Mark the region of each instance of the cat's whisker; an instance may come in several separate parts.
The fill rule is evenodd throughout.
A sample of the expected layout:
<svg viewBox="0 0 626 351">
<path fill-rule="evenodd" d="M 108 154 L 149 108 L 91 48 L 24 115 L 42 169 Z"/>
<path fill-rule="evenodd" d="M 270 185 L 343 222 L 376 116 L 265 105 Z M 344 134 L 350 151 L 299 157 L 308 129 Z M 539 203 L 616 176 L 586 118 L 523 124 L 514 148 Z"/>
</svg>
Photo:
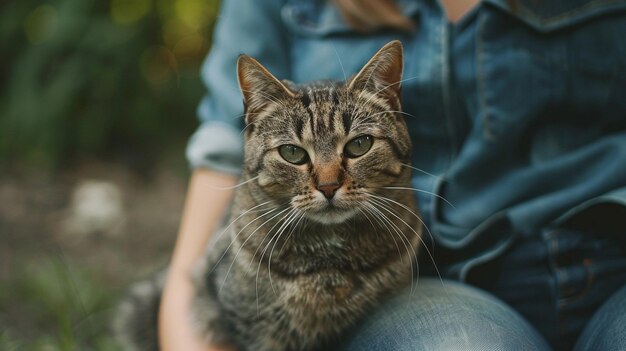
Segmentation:
<svg viewBox="0 0 626 351">
<path fill-rule="evenodd" d="M 231 239 L 229 244 L 220 258 L 216 264 L 214 264 L 214 268 L 210 271 L 212 272 L 218 265 L 218 264 L 230 250 L 233 245 L 235 244 L 237 239 L 242 232 L 249 226 L 257 220 L 265 216 L 270 214 L 278 209 L 278 207 L 271 209 L 264 213 L 256 217 L 241 228 Z M 231 264 L 231 267 L 234 261 L 239 253 L 243 247 L 240 247 Z M 263 226 L 267 222 L 263 222 L 259 227 Z M 228 273 L 224 280 L 225 283 Z M 222 285 L 223 288 L 223 282 Z"/>
<path fill-rule="evenodd" d="M 302 232 L 309 228 L 308 227 L 310 223 L 310 221 L 308 217 L 307 218 L 304 212 L 303 213 L 303 217 L 304 221 L 301 226 L 298 230 L 298 235 L 302 235 Z"/>
<path fill-rule="evenodd" d="M 300 214 L 300 210 L 294 209 L 294 214 L 290 217 L 292 218 L 287 219 L 285 226 L 277 237 L 270 252 L 268 262 L 268 273 L 271 287 L 275 294 L 276 295 L 277 295 L 275 290 L 274 287 L 271 275 L 271 259 L 274 251 L 280 239 L 280 238 L 285 231 L 295 220 L 299 218 Z M 291 231 L 287 234 L 289 235 L 292 231 Z"/>
<path fill-rule="evenodd" d="M 399 214 L 394 208 L 380 200 L 374 198 L 369 200 L 374 204 L 376 204 L 389 213 L 404 224 L 408 229 L 412 231 L 426 249 L 428 251 L 426 244 L 421 237 L 421 235 L 409 224 L 403 219 L 399 215 Z M 432 254 L 431 257 L 432 259 Z M 434 264 L 434 259 L 433 262 Z"/>
<path fill-rule="evenodd" d="M 398 237 L 402 242 L 409 258 L 409 263 L 411 270 L 411 296 L 413 293 L 413 280 L 416 275 L 420 276 L 419 275 L 419 267 L 417 267 L 417 272 L 413 272 L 412 256 L 415 255 L 415 263 L 417 266 L 417 254 L 415 250 L 411 250 L 411 245 L 409 240 L 402 232 L 398 226 L 394 223 L 383 213 L 373 204 L 369 205 L 379 214 L 377 215 L 389 224 L 385 224 L 387 230 L 394 242 L 398 251 L 398 255 L 400 258 L 401 262 L 405 262 L 400 252 L 400 248 L 393 234 L 389 228 L 390 225 L 394 230 Z M 409 243 L 407 246 L 407 242 Z"/>
<path fill-rule="evenodd" d="M 413 253 L 414 254 L 409 256 L 415 256 L 416 260 L 417 260 L 416 254 L 414 250 L 409 250 L 406 245 L 408 243 L 410 248 L 411 246 L 411 242 L 409 239 L 399 227 L 392 221 L 387 216 L 382 213 L 381 214 L 403 239 L 403 243 L 405 244 L 405 248 L 410 251 L 409 252 L 409 254 Z M 381 208 L 389 212 L 389 209 L 382 203 L 381 202 L 370 199 L 370 202 L 378 209 L 376 206 L 377 205 Z M 396 216 L 396 218 L 400 219 L 402 222 L 402 219 Z M 408 226 L 405 221 L 404 224 Z M 419 234 L 418 237 L 419 239 Z"/>
<path fill-rule="evenodd" d="M 402 261 L 403 258 L 399 246 L 392 232 L 391 228 L 388 223 L 388 218 L 386 218 L 382 212 L 376 208 L 373 204 L 369 203 L 365 203 L 369 206 L 367 208 L 374 217 L 374 218 L 378 219 L 383 226 L 388 232 L 393 240 L 398 252 L 398 255 Z"/>
<path fill-rule="evenodd" d="M 356 207 L 356 208 L 368 221 L 371 225 L 374 230 L 377 228 L 365 211 L 360 207 Z"/>
<path fill-rule="evenodd" d="M 412 211 L 412 209 L 405 205 L 399 202 L 384 196 L 378 195 L 371 193 L 369 193 L 369 195 L 375 198 L 385 201 L 391 202 L 401 207 L 407 211 L 417 219 L 419 220 L 424 228 L 428 233 L 432 242 L 434 242 L 434 237 L 432 233 L 428 227 L 419 215 Z"/>
<path fill-rule="evenodd" d="M 445 202 L 453 208 L 456 209 L 456 207 L 446 199 L 443 197 L 437 194 L 425 190 L 407 187 L 387 186 L 389 187 L 381 187 L 382 189 L 399 190 L 407 190 L 429 194 L 438 198 Z"/>
<path fill-rule="evenodd" d="M 411 286 L 413 286 L 413 281 L 414 273 L 412 260 L 414 256 L 417 263 L 417 255 L 416 250 L 412 250 L 412 246 L 410 240 L 404 234 L 397 225 L 376 207 L 376 203 L 370 200 L 373 210 L 374 208 L 380 215 L 394 230 L 398 235 L 399 238 L 402 242 L 404 246 L 409 257 L 409 262 L 411 270 Z M 399 253 L 401 261 L 403 261 L 403 256 Z M 381 208 L 385 208 L 382 205 Z"/>
<path fill-rule="evenodd" d="M 238 256 L 242 250 L 245 246 L 245 245 L 254 235 L 257 232 L 266 224 L 270 222 L 270 221 L 286 211 L 290 209 L 287 207 L 270 218 L 256 228 L 244 241 L 239 248 L 234 257 L 229 267 L 222 283 L 220 287 L 219 292 L 221 292 L 227 279 L 230 272 Z M 241 229 L 237 236 L 241 233 L 244 228 Z M 237 238 L 233 238 L 232 244 Z"/>
<path fill-rule="evenodd" d="M 393 221 L 383 214 L 383 215 L 389 222 L 401 235 L 404 239 L 403 242 L 411 261 L 415 259 L 416 266 L 418 262 L 417 253 L 417 248 L 415 248 L 411 245 L 411 241 L 409 239 L 400 229 Z M 403 220 L 398 216 L 397 216 L 385 206 L 385 204 L 381 202 L 374 199 L 370 199 L 371 203 L 379 206 L 395 217 L 401 221 L 410 229 L 414 232 L 419 240 L 423 242 L 421 238 L 417 232 L 411 228 L 411 226 Z M 414 284 L 413 283 L 414 272 L 413 269 L 413 263 L 411 263 L 411 295 L 412 297 Z"/>
<path fill-rule="evenodd" d="M 391 206 L 386 205 L 379 200 L 375 200 L 380 206 L 388 211 L 392 215 L 403 223 L 410 230 L 415 234 L 422 244 L 422 245 L 428 254 L 431 260 L 439 278 L 443 286 L 443 280 L 440 272 L 437 266 L 433 255 L 424 241 L 418 233 L 405 221 L 401 217 L 396 214 L 397 212 L 390 207 Z M 419 216 L 416 217 L 419 219 Z M 431 236 L 432 238 L 432 233 Z M 417 256 L 416 259 L 417 261 Z"/>
<path fill-rule="evenodd" d="M 235 189 L 241 186 L 254 181 L 260 177 L 261 176 L 256 176 L 238 184 L 232 186 L 228 186 L 224 187 L 210 185 L 211 188 L 219 190 L 230 190 Z"/>
<path fill-rule="evenodd" d="M 230 227 L 241 218 L 247 214 L 254 211 L 258 208 L 272 202 L 271 200 L 257 205 L 243 212 L 233 220 L 216 236 L 215 241 L 216 242 L 227 232 Z M 209 273 L 212 273 L 216 267 L 217 267 L 228 251 L 229 249 L 225 250 L 217 261 L 210 270 Z M 255 219 L 248 223 L 248 225 L 255 221 L 262 216 L 255 217 Z M 231 243 L 232 245 L 232 240 Z"/>
<path fill-rule="evenodd" d="M 372 226 L 373 229 L 376 230 L 376 228 L 386 229 L 392 236 L 391 238 L 395 241 L 395 239 L 388 226 L 382 221 L 377 217 L 381 215 L 368 208 L 362 209 L 361 207 L 357 207 L 357 210 L 362 213 Z M 374 218 L 374 219 L 379 225 L 374 224 L 370 218 L 366 213 L 370 213 Z M 398 255 L 400 255 L 400 246 L 399 248 L 397 241 L 396 243 L 396 247 L 398 250 Z M 366 205 L 370 206 L 374 206 L 372 204 L 368 203 L 366 203 Z"/>
<path fill-rule="evenodd" d="M 290 210 L 285 215 L 278 220 L 274 224 L 267 232 L 265 237 L 259 244 L 259 245 L 255 251 L 252 256 L 252 258 L 256 257 L 259 252 L 259 251 L 263 245 L 265 238 L 269 237 L 271 233 L 274 229 L 275 228 L 280 225 L 282 226 L 281 222 L 294 211 L 294 209 L 290 207 L 289 207 L 284 210 Z M 251 269 L 250 268 L 254 262 L 255 261 L 251 260 L 248 265 L 248 269 Z M 264 254 L 264 250 L 259 257 L 260 257 L 259 261 L 261 261 Z M 281 213 L 283 212 L 285 211 L 281 211 Z"/>
<path fill-rule="evenodd" d="M 425 174 L 434 178 L 438 180 L 442 180 L 444 178 L 428 172 L 424 170 L 413 166 L 408 164 L 402 163 L 398 163 L 402 166 L 409 168 L 410 168 L 419 172 Z"/>
<path fill-rule="evenodd" d="M 298 210 L 300 214 L 299 218 L 296 223 L 292 226 L 292 228 L 288 234 L 288 235 L 284 242 L 279 251 L 279 255 L 281 255 L 285 246 L 289 240 L 292 236 L 296 229 L 298 229 L 299 233 L 297 234 L 301 234 L 304 225 L 300 226 L 301 221 L 306 217 L 304 212 L 299 210 Z"/>
<path fill-rule="evenodd" d="M 263 243 L 267 237 L 270 237 L 270 240 L 259 257 L 257 269 L 255 279 L 255 292 L 257 308 L 257 314 L 259 314 L 259 306 L 258 283 L 258 279 L 263 258 L 265 251 L 271 242 L 275 235 L 269 235 L 275 227 L 280 224 L 282 228 L 281 222 L 291 214 L 294 210 L 292 207 L 289 212 L 281 217 L 269 230 L 266 235 L 260 243 L 257 249 L 253 255 L 249 265 L 248 266 L 248 271 L 251 265 L 254 261 L 252 260 L 256 255 L 263 244 Z"/>
<path fill-rule="evenodd" d="M 291 222 L 297 215 L 297 211 L 294 207 L 282 220 L 281 218 L 282 223 L 281 225 L 272 236 L 267 244 L 264 248 L 260 255 L 259 263 L 259 267 L 268 250 L 271 252 L 268 258 L 268 274 L 271 288 L 275 295 L 277 295 L 273 283 L 271 276 L 271 257 L 273 249 L 269 250 L 270 246 L 273 248 L 280 238 L 280 237 L 289 226 Z M 258 278 L 258 272 L 257 274 L 257 280 Z M 274 242 L 274 245 L 271 243 Z"/>
<path fill-rule="evenodd" d="M 377 199 L 373 198 L 369 199 L 369 200 L 372 204 L 377 205 L 381 208 L 385 210 L 399 220 L 411 230 L 413 231 L 413 232 L 416 236 L 421 242 L 421 236 L 405 221 L 400 217 L 398 212 L 389 205 Z M 424 243 L 423 240 L 422 243 Z"/>
<path fill-rule="evenodd" d="M 379 199 L 392 202 L 400 206 L 406 210 L 418 219 L 424 228 L 428 233 L 430 237 L 432 243 L 434 243 L 434 237 L 432 233 L 424 221 L 416 214 L 409 208 L 405 205 L 391 199 L 383 197 L 378 197 Z M 432 263 L 443 286 L 442 277 L 436 263 L 434 259 L 434 245 L 431 252 L 426 244 L 418 234 L 418 237 L 422 243 L 430 258 Z M 419 271 L 419 266 L 418 269 Z"/>
<path fill-rule="evenodd" d="M 343 74 L 344 80 L 347 84 L 347 75 L 340 57 L 335 45 L 335 44 L 332 40 L 328 41 L 330 42 L 338 61 Z"/>
<path fill-rule="evenodd" d="M 373 205 L 369 203 L 365 202 L 364 204 L 363 202 L 364 207 L 362 207 L 365 212 L 363 213 L 370 213 L 374 219 L 379 225 L 379 228 L 386 230 L 390 235 L 392 239 L 393 240 L 398 252 L 398 255 L 401 256 L 400 250 L 396 240 L 392 233 L 390 228 L 379 218 L 379 214 L 378 214 L 372 210 Z M 374 225 L 370 220 L 370 222 L 374 227 Z"/>
</svg>

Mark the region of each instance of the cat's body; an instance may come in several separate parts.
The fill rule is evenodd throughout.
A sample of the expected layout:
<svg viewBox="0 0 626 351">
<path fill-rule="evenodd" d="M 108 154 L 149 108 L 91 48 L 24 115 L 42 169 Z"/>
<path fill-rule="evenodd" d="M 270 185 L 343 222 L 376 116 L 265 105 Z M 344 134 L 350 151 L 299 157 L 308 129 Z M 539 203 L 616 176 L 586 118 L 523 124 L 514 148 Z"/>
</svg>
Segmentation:
<svg viewBox="0 0 626 351">
<path fill-rule="evenodd" d="M 212 250 L 206 265 L 199 271 L 211 273 L 199 280 L 206 293 L 200 296 L 195 307 L 200 316 L 198 325 L 205 325 L 206 321 L 213 320 L 202 334 L 206 335 L 218 328 L 248 350 L 306 350 L 339 334 L 351 325 L 382 297 L 407 285 L 411 281 L 412 267 L 418 239 L 415 235 L 407 236 L 412 249 L 408 252 L 402 238 L 392 238 L 379 232 L 385 227 L 373 227 L 368 221 L 348 221 L 330 228 L 326 225 L 309 222 L 306 226 L 285 229 L 279 238 L 266 234 L 274 225 L 272 220 L 250 238 L 236 233 L 264 212 L 253 212 L 240 218 L 237 226 L 233 225 L 216 246 L 225 250 L 226 254 L 222 257 L 221 250 Z M 246 201 L 250 195 L 242 191 L 238 193 L 238 201 Z M 416 219 L 406 217 L 401 219 L 417 228 Z M 405 226 L 400 220 L 390 216 L 399 229 Z M 269 215 L 257 220 L 262 223 L 269 219 Z M 286 240 L 297 242 L 297 244 L 285 244 Z M 228 247 L 234 238 L 234 244 Z"/>
<path fill-rule="evenodd" d="M 193 306 L 200 335 L 211 342 L 235 344 L 240 350 L 306 350 L 323 349 L 351 326 L 384 297 L 411 283 L 419 241 L 420 224 L 412 194 L 400 188 L 410 187 L 410 143 L 406 126 L 399 112 L 399 84 L 402 68 L 402 49 L 399 42 L 392 42 L 379 51 L 357 76 L 345 84 L 327 83 L 298 87 L 278 81 L 253 59 L 243 56 L 239 62 L 239 78 L 246 106 L 245 159 L 242 185 L 237 188 L 229 226 L 220 234 L 197 269 L 195 279 L 198 294 Z M 132 328 L 127 321 L 123 328 Z"/>
</svg>

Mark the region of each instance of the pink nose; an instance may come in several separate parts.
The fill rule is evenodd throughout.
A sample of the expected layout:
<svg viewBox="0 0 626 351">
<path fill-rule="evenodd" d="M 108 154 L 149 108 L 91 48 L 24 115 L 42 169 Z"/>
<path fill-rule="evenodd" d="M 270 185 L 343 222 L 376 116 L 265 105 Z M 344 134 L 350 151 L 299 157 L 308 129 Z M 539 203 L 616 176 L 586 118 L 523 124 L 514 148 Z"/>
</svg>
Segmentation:
<svg viewBox="0 0 626 351">
<path fill-rule="evenodd" d="M 317 188 L 327 199 L 332 199 L 337 190 L 341 186 L 338 182 L 334 182 L 332 183 L 323 183 L 318 185 Z"/>
</svg>

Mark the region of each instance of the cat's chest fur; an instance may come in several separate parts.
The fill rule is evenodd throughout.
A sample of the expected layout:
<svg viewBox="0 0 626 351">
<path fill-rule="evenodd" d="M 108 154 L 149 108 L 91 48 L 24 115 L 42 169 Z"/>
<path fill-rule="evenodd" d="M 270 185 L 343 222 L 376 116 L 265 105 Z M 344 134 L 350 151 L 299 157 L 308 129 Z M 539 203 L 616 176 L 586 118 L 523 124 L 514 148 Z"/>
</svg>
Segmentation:
<svg viewBox="0 0 626 351">
<path fill-rule="evenodd" d="M 344 271 L 333 268 L 325 268 L 314 272 L 292 275 L 287 275 L 278 272 L 276 268 L 270 273 L 271 267 L 264 262 L 251 264 L 243 259 L 231 268 L 228 259 L 224 261 L 211 277 L 216 300 L 221 307 L 221 314 L 228 322 L 232 341 L 244 350 L 301 350 L 324 349 L 324 345 L 352 325 L 379 299 L 382 292 L 406 285 L 410 279 L 410 269 L 406 263 L 410 262 L 411 257 L 404 257 L 405 264 L 391 264 L 382 269 L 364 272 Z"/>
<path fill-rule="evenodd" d="M 299 245 L 287 245 L 279 239 L 269 242 L 263 232 L 256 232 L 254 236 L 241 235 L 241 228 L 235 226 L 227 232 L 215 246 L 205 266 L 201 271 L 205 272 L 200 289 L 206 291 L 204 306 L 219 306 L 218 315 L 226 334 L 232 336 L 229 341 L 246 350 L 307 350 L 322 349 L 365 314 L 368 309 L 387 294 L 410 283 L 414 255 L 413 251 L 398 251 L 395 243 L 377 230 L 361 225 L 350 224 L 338 231 L 326 232 L 324 226 L 313 227 L 296 234 Z M 201 325 L 214 318 L 212 314 L 206 315 L 207 308 L 203 306 L 199 318 Z M 418 239 L 415 235 L 410 246 L 417 247 Z M 349 229 L 353 232 L 345 232 L 342 239 L 341 232 Z"/>
</svg>

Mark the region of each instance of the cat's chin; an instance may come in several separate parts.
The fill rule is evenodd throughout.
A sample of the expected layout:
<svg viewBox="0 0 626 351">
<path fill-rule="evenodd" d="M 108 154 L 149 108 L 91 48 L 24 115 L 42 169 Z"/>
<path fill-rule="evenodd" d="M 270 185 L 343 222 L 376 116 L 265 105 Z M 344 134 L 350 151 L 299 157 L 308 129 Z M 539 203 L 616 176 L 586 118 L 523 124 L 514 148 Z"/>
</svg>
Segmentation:
<svg viewBox="0 0 626 351">
<path fill-rule="evenodd" d="M 321 224 L 330 225 L 334 225 L 343 223 L 356 215 L 358 211 L 354 209 L 341 209 L 335 208 L 331 210 L 324 210 L 320 211 L 308 212 L 306 216 L 311 219 Z"/>
</svg>

